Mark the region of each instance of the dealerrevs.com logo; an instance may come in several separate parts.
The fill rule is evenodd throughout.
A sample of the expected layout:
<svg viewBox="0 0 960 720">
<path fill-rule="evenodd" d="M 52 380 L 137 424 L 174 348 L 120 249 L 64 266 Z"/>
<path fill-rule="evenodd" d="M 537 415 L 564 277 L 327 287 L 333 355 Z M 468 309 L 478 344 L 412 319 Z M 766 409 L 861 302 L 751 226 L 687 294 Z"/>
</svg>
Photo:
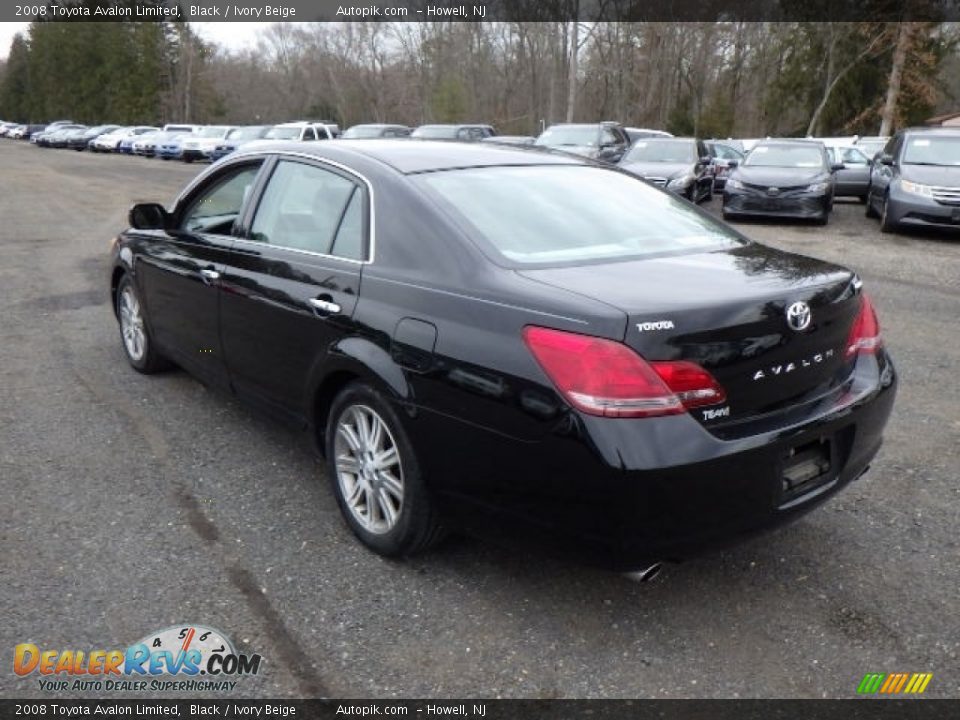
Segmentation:
<svg viewBox="0 0 960 720">
<path fill-rule="evenodd" d="M 169 627 L 149 635 L 125 649 L 101 650 L 43 649 L 32 643 L 20 643 L 14 649 L 14 672 L 23 678 L 37 675 L 40 689 L 46 691 L 161 691 L 184 692 L 209 690 L 230 692 L 237 684 L 236 677 L 257 675 L 262 661 L 261 654 L 238 654 L 229 638 L 217 630 L 201 625 L 184 624 Z"/>
</svg>

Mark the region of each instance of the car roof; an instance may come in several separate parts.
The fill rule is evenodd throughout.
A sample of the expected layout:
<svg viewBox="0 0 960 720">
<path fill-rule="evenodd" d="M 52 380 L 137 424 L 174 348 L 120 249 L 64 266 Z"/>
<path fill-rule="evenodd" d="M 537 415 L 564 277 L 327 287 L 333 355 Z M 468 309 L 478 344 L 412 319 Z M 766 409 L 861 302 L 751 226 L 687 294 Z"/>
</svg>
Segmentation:
<svg viewBox="0 0 960 720">
<path fill-rule="evenodd" d="M 784 146 L 825 148 L 824 142 L 817 140 L 795 139 L 764 139 L 757 143 L 754 147 L 762 146 Z"/>
<path fill-rule="evenodd" d="M 591 163 L 582 158 L 566 154 L 555 154 L 514 146 L 489 143 L 454 143 L 428 140 L 417 142 L 401 139 L 374 139 L 357 141 L 340 139 L 335 143 L 307 143 L 277 142 L 257 148 L 255 152 L 260 153 L 284 151 L 336 161 L 348 161 L 352 157 L 362 157 L 374 160 L 405 174 L 460 168 L 502 166 L 559 165 L 586 165 Z"/>
<path fill-rule="evenodd" d="M 919 127 L 912 127 L 904 129 L 904 134 L 928 134 L 954 136 L 960 135 L 960 128 L 956 127 L 928 127 L 921 126 Z"/>
</svg>

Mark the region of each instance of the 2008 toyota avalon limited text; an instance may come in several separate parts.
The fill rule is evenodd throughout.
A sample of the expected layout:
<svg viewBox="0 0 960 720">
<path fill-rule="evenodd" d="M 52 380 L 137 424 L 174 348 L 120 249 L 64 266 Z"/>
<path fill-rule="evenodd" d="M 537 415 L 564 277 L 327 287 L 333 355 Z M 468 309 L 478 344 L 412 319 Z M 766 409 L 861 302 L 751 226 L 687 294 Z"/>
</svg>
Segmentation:
<svg viewBox="0 0 960 720">
<path fill-rule="evenodd" d="M 149 374 L 172 364 L 314 434 L 345 521 L 362 542 L 378 553 L 396 557 L 424 550 L 449 530 L 539 545 L 566 556 L 629 571 L 681 559 L 795 519 L 858 478 L 875 458 L 898 384 L 873 306 L 858 277 L 848 269 L 752 243 L 690 203 L 617 169 L 568 155 L 485 144 L 373 140 L 262 146 L 215 163 L 186 188 L 169 211 L 156 203 L 134 206 L 128 228 L 114 243 L 110 286 L 126 355 L 134 369 Z"/>
</svg>

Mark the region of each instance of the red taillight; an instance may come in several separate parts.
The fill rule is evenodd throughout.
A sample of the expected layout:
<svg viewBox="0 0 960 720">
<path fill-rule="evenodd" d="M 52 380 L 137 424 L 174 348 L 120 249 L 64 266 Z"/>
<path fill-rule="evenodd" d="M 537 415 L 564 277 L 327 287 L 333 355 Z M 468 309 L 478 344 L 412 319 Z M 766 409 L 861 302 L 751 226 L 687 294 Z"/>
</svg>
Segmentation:
<svg viewBox="0 0 960 720">
<path fill-rule="evenodd" d="M 863 293 L 860 309 L 851 328 L 846 347 L 846 358 L 850 359 L 859 354 L 875 354 L 882 345 L 882 339 L 878 319 L 873 305 L 868 296 Z"/>
<path fill-rule="evenodd" d="M 528 348 L 564 397 L 575 407 L 588 414 L 610 417 L 648 417 L 683 413 L 689 407 L 718 403 L 725 399 L 725 393 L 709 373 L 693 363 L 683 361 L 649 363 L 625 345 L 611 340 L 545 328 L 530 326 L 524 329 L 523 336 Z"/>
<path fill-rule="evenodd" d="M 653 368 L 666 384 L 677 396 L 686 408 L 690 408 L 721 403 L 726 400 L 725 391 L 717 382 L 710 373 L 695 363 L 686 361 L 651 362 Z"/>
</svg>

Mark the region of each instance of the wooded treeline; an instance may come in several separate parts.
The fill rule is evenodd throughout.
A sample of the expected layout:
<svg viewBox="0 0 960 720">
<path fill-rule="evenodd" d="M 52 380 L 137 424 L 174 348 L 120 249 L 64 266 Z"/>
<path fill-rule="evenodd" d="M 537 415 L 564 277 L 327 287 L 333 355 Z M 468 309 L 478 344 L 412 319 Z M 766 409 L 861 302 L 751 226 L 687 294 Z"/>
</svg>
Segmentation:
<svg viewBox="0 0 960 720">
<path fill-rule="evenodd" d="M 277 23 L 262 33 L 256 48 L 235 53 L 199 39 L 186 23 L 109 22 L 32 23 L 28 34 L 14 39 L 0 83 L 0 118 L 37 121 L 66 116 L 82 122 L 154 122 L 169 121 L 263 123 L 300 118 L 329 119 L 346 126 L 359 122 L 493 122 L 502 133 L 536 133 L 542 123 L 612 119 L 628 124 L 704 136 L 877 134 L 881 129 L 919 122 L 935 112 L 954 108 L 960 91 L 956 27 L 950 23 L 650 22 L 627 23 L 497 22 L 473 23 Z"/>
</svg>

